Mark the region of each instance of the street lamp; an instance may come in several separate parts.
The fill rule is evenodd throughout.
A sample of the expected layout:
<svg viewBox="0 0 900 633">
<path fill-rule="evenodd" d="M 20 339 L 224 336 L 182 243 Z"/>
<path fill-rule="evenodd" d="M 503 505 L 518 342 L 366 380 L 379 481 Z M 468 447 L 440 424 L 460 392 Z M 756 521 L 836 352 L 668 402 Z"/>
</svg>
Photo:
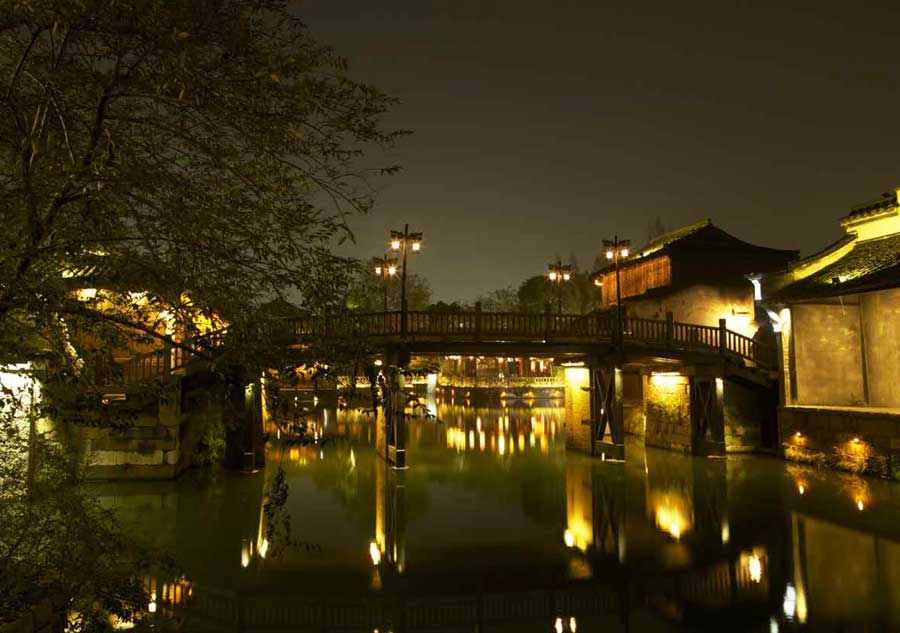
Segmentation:
<svg viewBox="0 0 900 633">
<path fill-rule="evenodd" d="M 622 307 L 620 276 L 620 260 L 627 258 L 629 253 L 630 240 L 619 239 L 617 235 L 611 240 L 606 239 L 602 241 L 606 251 L 606 258 L 612 262 L 615 268 L 617 301 L 616 305 L 617 335 L 620 354 L 624 351 L 623 343 L 624 334 L 623 330 Z"/>
<path fill-rule="evenodd" d="M 562 297 L 562 284 L 571 280 L 571 277 L 574 272 L 574 268 L 569 265 L 564 265 L 558 260 L 548 265 L 548 280 L 557 287 L 557 302 L 558 314 L 562 313 L 561 307 Z"/>
<path fill-rule="evenodd" d="M 422 232 L 410 232 L 407 223 L 402 231 L 392 230 L 390 236 L 390 246 L 392 251 L 402 253 L 401 258 L 401 324 L 401 338 L 407 335 L 407 321 L 408 309 L 406 295 L 407 267 L 407 255 L 410 250 L 414 253 L 418 253 L 421 251 L 422 237 Z"/>
<path fill-rule="evenodd" d="M 372 259 L 373 273 L 382 279 L 383 295 L 383 311 L 388 312 L 388 284 L 391 279 L 396 277 L 398 270 L 398 263 L 396 259 L 390 258 L 386 255 L 380 258 L 376 257 Z"/>
</svg>

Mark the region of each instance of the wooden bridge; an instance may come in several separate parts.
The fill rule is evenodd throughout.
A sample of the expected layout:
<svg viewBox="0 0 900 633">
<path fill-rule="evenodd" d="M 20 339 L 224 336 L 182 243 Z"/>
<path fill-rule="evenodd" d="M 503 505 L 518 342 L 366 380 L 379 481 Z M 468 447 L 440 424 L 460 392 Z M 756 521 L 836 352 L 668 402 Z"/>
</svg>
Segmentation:
<svg viewBox="0 0 900 633">
<path fill-rule="evenodd" d="M 584 315 L 539 313 L 498 313 L 473 310 L 448 312 L 417 311 L 343 315 L 332 319 L 300 318 L 289 320 L 294 340 L 300 344 L 324 338 L 349 337 L 370 339 L 387 344 L 403 344 L 411 351 L 420 353 L 467 349 L 490 353 L 491 349 L 518 348 L 539 356 L 543 349 L 549 354 L 559 349 L 589 353 L 600 347 L 610 348 L 617 343 L 617 323 L 614 311 Z M 723 318 L 716 327 L 674 321 L 670 312 L 665 320 L 657 320 L 625 317 L 622 321 L 622 344 L 626 351 L 649 353 L 664 357 L 680 352 L 712 354 L 746 362 L 748 366 L 764 369 L 775 368 L 775 351 L 772 346 L 728 329 Z"/>
<path fill-rule="evenodd" d="M 579 315 L 568 314 L 487 312 L 472 310 L 447 312 L 411 311 L 405 315 L 398 311 L 361 314 L 342 314 L 331 318 L 311 317 L 276 320 L 266 323 L 266 329 L 289 345 L 306 345 L 323 339 L 344 338 L 368 339 L 383 345 L 401 345 L 414 353 L 469 351 L 481 353 L 520 351 L 534 355 L 552 355 L 556 353 L 586 354 L 613 349 L 617 341 L 617 324 L 614 312 Z M 682 354 L 715 355 L 740 362 L 748 367 L 771 371 L 776 367 L 775 349 L 770 345 L 728 329 L 723 318 L 717 327 L 677 322 L 669 314 L 665 320 L 624 317 L 622 321 L 622 345 L 626 353 L 676 358 Z M 137 383 L 161 378 L 185 368 L 203 354 L 190 352 L 188 348 L 213 352 L 227 343 L 228 331 L 216 331 L 190 341 L 183 347 L 162 348 L 132 359 L 122 365 L 122 380 L 126 383 Z"/>
<path fill-rule="evenodd" d="M 581 315 L 541 313 L 498 313 L 477 311 L 417 311 L 274 319 L 262 324 L 263 335 L 286 347 L 315 347 L 316 343 L 343 339 L 367 341 L 384 352 L 389 365 L 405 366 L 412 354 L 451 353 L 546 356 L 560 357 L 589 368 L 588 384 L 581 388 L 590 392 L 590 419 L 581 422 L 589 431 L 583 450 L 617 460 L 624 458 L 623 363 L 648 367 L 667 364 L 690 366 L 689 393 L 692 452 L 704 454 L 724 454 L 724 406 L 722 382 L 725 378 L 748 380 L 772 390 L 777 356 L 772 346 L 728 329 L 723 318 L 716 327 L 674 321 L 670 312 L 664 320 L 623 317 L 620 330 L 615 311 Z M 184 347 L 164 348 L 129 361 L 121 369 L 124 384 L 166 379 L 171 374 L 190 370 L 228 346 L 229 332 L 220 330 L 194 340 Z M 404 377 L 392 374 L 384 405 L 390 461 L 401 466 L 405 465 Z"/>
</svg>

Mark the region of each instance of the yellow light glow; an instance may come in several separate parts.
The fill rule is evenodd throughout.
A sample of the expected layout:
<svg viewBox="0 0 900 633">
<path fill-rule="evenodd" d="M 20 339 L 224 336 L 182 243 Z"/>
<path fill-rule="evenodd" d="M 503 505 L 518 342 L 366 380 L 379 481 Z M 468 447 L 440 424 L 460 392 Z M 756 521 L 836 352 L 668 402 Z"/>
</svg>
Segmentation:
<svg viewBox="0 0 900 633">
<path fill-rule="evenodd" d="M 564 531 L 564 542 L 567 547 L 572 548 L 575 546 L 575 537 L 573 533 L 569 528 Z"/>
<path fill-rule="evenodd" d="M 594 285 L 597 287 L 602 287 L 603 284 L 601 279 L 599 277 L 594 279 Z"/>
<path fill-rule="evenodd" d="M 395 266 L 389 266 L 388 269 L 388 275 L 391 276 L 395 276 L 397 273 L 397 267 Z"/>
<path fill-rule="evenodd" d="M 555 621 L 554 628 L 556 632 L 557 633 L 563 633 L 564 628 L 563 627 L 563 623 L 562 618 L 557 617 Z"/>
<path fill-rule="evenodd" d="M 421 243 L 417 241 L 412 244 L 412 250 L 415 252 L 419 252 L 421 249 Z"/>
<path fill-rule="evenodd" d="M 608 260 L 612 260 L 614 256 L 614 252 L 611 250 L 607 250 L 606 253 L 606 257 Z"/>
<path fill-rule="evenodd" d="M 651 374 L 651 381 L 656 385 L 662 387 L 671 387 L 683 383 L 683 376 L 682 376 L 676 372 L 655 372 Z"/>
<path fill-rule="evenodd" d="M 565 281 L 569 281 L 570 279 L 570 274 L 568 273 L 563 273 L 563 280 Z"/>
<path fill-rule="evenodd" d="M 399 251 L 401 246 L 401 242 L 398 240 L 392 240 L 391 245 L 391 249 L 395 251 Z"/>
<path fill-rule="evenodd" d="M 864 503 L 862 499 L 858 499 L 856 504 L 859 511 L 863 511 L 865 506 L 864 507 Z"/>
<path fill-rule="evenodd" d="M 378 566 L 381 560 L 381 553 L 379 549 L 377 544 L 373 541 L 371 541 L 369 547 L 369 552 L 373 565 Z"/>
<path fill-rule="evenodd" d="M 501 434 L 498 438 L 498 452 L 500 455 L 504 455 L 506 451 L 506 443 L 505 436 Z"/>
<path fill-rule="evenodd" d="M 858 437 L 854 437 L 853 439 L 853 443 L 855 444 L 859 444 L 860 443 L 860 439 Z"/>
<path fill-rule="evenodd" d="M 557 278 L 557 273 L 555 272 L 550 272 L 548 275 L 548 276 L 551 281 L 555 281 Z"/>
<path fill-rule="evenodd" d="M 762 563 L 760 557 L 754 554 L 749 558 L 748 565 L 748 570 L 750 578 L 753 582 L 757 583 L 761 582 L 762 576 Z"/>
<path fill-rule="evenodd" d="M 259 549 L 259 555 L 263 558 L 267 557 L 266 556 L 269 545 L 267 539 L 264 539 Z"/>
<path fill-rule="evenodd" d="M 804 495 L 806 490 L 804 485 L 802 484 L 798 484 L 798 491 L 800 495 Z"/>
<path fill-rule="evenodd" d="M 381 266 L 376 266 L 374 270 L 376 275 L 381 275 L 383 270 Z"/>
<path fill-rule="evenodd" d="M 627 248 L 622 248 L 620 252 L 621 257 L 625 258 L 628 257 L 629 253 L 629 249 Z"/>
<path fill-rule="evenodd" d="M 577 629 L 577 624 L 576 620 L 574 616 L 573 616 L 569 618 L 569 629 L 572 633 L 576 633 Z"/>
</svg>

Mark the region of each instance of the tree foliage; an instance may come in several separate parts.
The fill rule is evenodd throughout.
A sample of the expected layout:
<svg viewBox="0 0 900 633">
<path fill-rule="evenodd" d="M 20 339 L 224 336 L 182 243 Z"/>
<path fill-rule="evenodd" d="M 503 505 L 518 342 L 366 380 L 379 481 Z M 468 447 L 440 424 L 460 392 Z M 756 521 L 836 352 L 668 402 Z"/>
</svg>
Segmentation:
<svg viewBox="0 0 900 633">
<path fill-rule="evenodd" d="M 165 342 L 190 346 L 175 335 L 199 320 L 217 317 L 242 333 L 244 360 L 268 339 L 253 332 L 262 305 L 274 298 L 295 298 L 308 311 L 341 309 L 356 266 L 331 252 L 334 245 L 352 237 L 351 218 L 374 205 L 368 178 L 394 172 L 396 167 L 367 164 L 371 150 L 391 144 L 400 133 L 384 129 L 381 119 L 393 100 L 375 88 L 348 78 L 346 61 L 316 40 L 282 0 L 11 0 L 0 5 L 0 215 L 5 230 L 0 245 L 0 364 L 32 360 L 43 384 L 45 400 L 38 409 L 4 399 L 0 443 L 0 595 L 12 605 L 46 579 L 61 585 L 88 610 L 129 613 L 140 593 L 116 564 L 132 557 L 108 516 L 77 488 L 79 461 L 57 426 L 34 424 L 74 410 L 94 425 L 116 422 L 93 414 L 106 410 L 96 387 L 103 364 Z"/>
<path fill-rule="evenodd" d="M 47 321 L 47 316 L 97 319 L 99 310 L 72 300 L 63 274 L 87 275 L 100 287 L 123 292 L 148 291 L 150 308 L 164 305 L 187 311 L 182 293 L 190 293 L 192 309 L 217 312 L 233 322 L 252 318 L 259 303 L 292 290 L 311 309 L 336 304 L 348 282 L 349 264 L 331 253 L 331 245 L 350 236 L 349 215 L 371 209 L 373 199 L 363 177 L 376 171 L 359 164 L 367 147 L 390 144 L 397 133 L 384 131 L 379 120 L 392 101 L 377 89 L 348 79 L 344 60 L 311 38 L 306 28 L 279 0 L 201 0 L 185 3 L 146 0 L 14 1 L 0 12 L 0 66 L 5 116 L 0 117 L 0 210 L 8 238 L 0 246 L 0 316 L 6 328 L 10 312 L 27 317 L 16 322 Z M 117 327 L 147 328 L 140 314 L 130 314 Z"/>
<path fill-rule="evenodd" d="M 386 290 L 387 296 L 387 310 L 392 311 L 400 310 L 401 281 L 399 273 L 394 277 L 386 279 L 375 275 L 368 267 L 360 266 L 353 278 L 347 297 L 346 304 L 349 309 L 364 312 L 381 312 L 384 308 Z M 407 286 L 406 293 L 408 308 L 412 310 L 422 310 L 428 307 L 431 301 L 431 288 L 426 278 L 416 273 L 410 273 L 407 277 Z"/>
</svg>

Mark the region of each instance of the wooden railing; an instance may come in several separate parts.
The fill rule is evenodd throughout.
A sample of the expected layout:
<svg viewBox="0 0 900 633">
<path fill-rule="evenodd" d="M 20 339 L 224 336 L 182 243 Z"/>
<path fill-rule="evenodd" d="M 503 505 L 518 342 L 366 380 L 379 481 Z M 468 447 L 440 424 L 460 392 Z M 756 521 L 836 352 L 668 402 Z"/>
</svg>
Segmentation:
<svg viewBox="0 0 900 633">
<path fill-rule="evenodd" d="M 615 312 L 582 315 L 541 313 L 496 313 L 474 310 L 445 312 L 411 311 L 407 313 L 406 336 L 413 339 L 430 338 L 479 341 L 585 342 L 615 341 L 617 329 Z M 719 327 L 677 322 L 669 314 L 665 320 L 623 317 L 622 328 L 624 341 L 670 349 L 705 351 L 737 356 L 761 366 L 775 367 L 774 350 L 762 342 L 727 329 L 724 320 L 720 320 Z M 315 317 L 294 319 L 291 326 L 298 341 L 315 337 L 343 336 L 354 337 L 401 337 L 402 314 L 397 312 L 344 315 L 330 319 Z"/>
<path fill-rule="evenodd" d="M 190 362 L 200 356 L 202 352 L 215 350 L 223 345 L 227 331 L 223 329 L 208 333 L 185 342 L 185 347 L 170 345 L 133 358 L 120 365 L 121 378 L 118 382 L 126 384 L 140 383 L 165 378 L 173 372 L 182 369 Z"/>
<path fill-rule="evenodd" d="M 615 313 L 609 312 L 584 315 L 541 313 L 497 313 L 476 310 L 445 312 L 413 311 L 407 312 L 406 335 L 411 338 L 433 338 L 472 341 L 517 341 L 574 343 L 615 342 L 617 329 Z M 761 367 L 775 367 L 775 349 L 759 341 L 727 329 L 723 319 L 718 327 L 677 322 L 669 314 L 665 320 L 622 318 L 623 341 L 667 349 L 706 351 L 735 356 L 748 360 Z M 345 314 L 331 318 L 306 317 L 266 324 L 266 328 L 289 327 L 295 342 L 332 337 L 401 337 L 402 313 L 392 312 L 360 314 Z M 185 366 L 200 355 L 183 347 L 169 346 L 129 360 L 121 366 L 122 380 L 127 384 L 163 378 Z M 226 330 L 219 330 L 188 341 L 187 347 L 200 352 L 221 347 L 227 334 Z"/>
</svg>

